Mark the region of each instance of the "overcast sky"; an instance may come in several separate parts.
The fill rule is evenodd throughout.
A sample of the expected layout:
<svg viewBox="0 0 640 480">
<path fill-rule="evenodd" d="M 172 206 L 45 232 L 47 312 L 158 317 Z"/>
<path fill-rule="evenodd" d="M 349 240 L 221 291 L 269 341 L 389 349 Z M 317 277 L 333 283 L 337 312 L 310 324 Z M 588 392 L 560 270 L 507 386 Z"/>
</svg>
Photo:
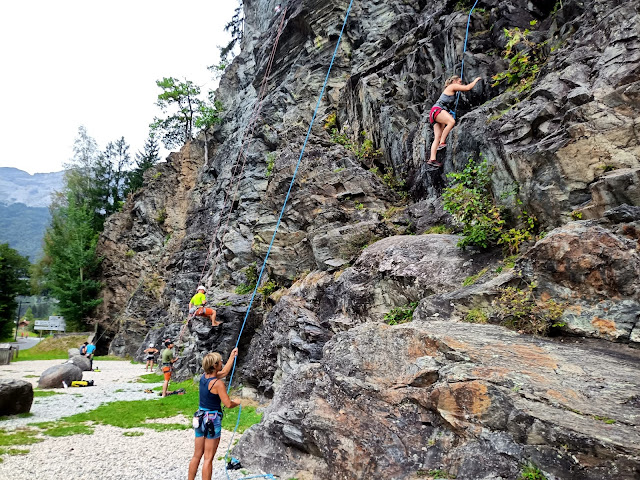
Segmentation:
<svg viewBox="0 0 640 480">
<path fill-rule="evenodd" d="M 159 90 L 154 81 L 169 76 L 195 81 L 205 91 L 214 87 L 211 75 L 206 67 L 219 62 L 217 46 L 227 44 L 229 37 L 223 26 L 230 20 L 237 5 L 237 0 L 59 0 L 20 0 L 2 2 L 0 9 L 0 90 L 2 94 L 0 120 L 0 167 L 15 167 L 30 173 L 59 171 L 72 155 L 72 146 L 80 125 L 84 125 L 102 151 L 108 142 L 124 137 L 129 145 L 132 158 L 143 146 L 148 134 L 148 125 L 160 111 L 155 105 Z"/>
</svg>

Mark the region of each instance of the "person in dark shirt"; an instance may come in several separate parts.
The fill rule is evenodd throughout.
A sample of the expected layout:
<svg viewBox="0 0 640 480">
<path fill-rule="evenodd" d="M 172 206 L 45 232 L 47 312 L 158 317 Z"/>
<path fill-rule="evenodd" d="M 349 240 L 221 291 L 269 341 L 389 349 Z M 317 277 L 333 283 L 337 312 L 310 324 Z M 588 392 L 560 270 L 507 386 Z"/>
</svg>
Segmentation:
<svg viewBox="0 0 640 480">
<path fill-rule="evenodd" d="M 462 84 L 462 79 L 458 76 L 451 76 L 445 83 L 445 87 L 444 91 L 430 110 L 429 119 L 430 123 L 434 126 L 434 138 L 430 152 L 430 158 L 427 163 L 432 166 L 440 167 L 442 164 L 436 160 L 437 151 L 446 148 L 446 140 L 448 135 L 455 124 L 455 120 L 449 111 L 453 109 L 455 101 L 456 92 L 463 91 L 470 91 L 482 77 L 477 77 L 470 83 L 466 85 Z"/>
<path fill-rule="evenodd" d="M 238 351 L 236 347 L 232 351 L 226 364 L 222 364 L 222 356 L 218 353 L 209 353 L 203 358 L 202 365 L 204 372 L 200 379 L 199 390 L 199 408 L 194 417 L 195 443 L 194 454 L 189 464 L 188 479 L 194 480 L 202 457 L 204 454 L 204 461 L 202 469 L 202 480 L 211 480 L 212 474 L 212 463 L 220 441 L 222 414 L 222 403 L 228 408 L 233 408 L 241 404 L 230 399 L 227 394 L 226 388 L 222 379 L 230 373 Z"/>
</svg>

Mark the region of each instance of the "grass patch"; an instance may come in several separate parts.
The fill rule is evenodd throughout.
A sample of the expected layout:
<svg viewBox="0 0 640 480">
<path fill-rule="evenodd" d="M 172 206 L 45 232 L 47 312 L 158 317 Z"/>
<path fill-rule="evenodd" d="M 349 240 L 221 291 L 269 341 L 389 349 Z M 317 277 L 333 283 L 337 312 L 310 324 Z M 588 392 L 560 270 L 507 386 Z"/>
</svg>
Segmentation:
<svg viewBox="0 0 640 480">
<path fill-rule="evenodd" d="M 453 229 L 445 225 L 434 225 L 425 230 L 423 234 L 449 234 L 453 233 Z"/>
<path fill-rule="evenodd" d="M 148 428 L 153 430 L 162 432 L 172 430 L 185 430 L 193 427 L 189 424 L 169 423 L 147 423 L 141 426 L 145 427 L 143 428 Z"/>
<path fill-rule="evenodd" d="M 394 308 L 386 314 L 385 313 L 384 319 L 388 325 L 396 325 L 409 322 L 412 320 L 413 314 L 417 306 L 418 302 L 413 302 L 403 307 L 398 307 Z"/>
<path fill-rule="evenodd" d="M 547 478 L 533 463 L 529 463 L 524 466 L 522 471 L 517 480 L 547 480 Z"/>
<path fill-rule="evenodd" d="M 256 411 L 256 407 L 248 406 L 243 406 L 239 426 L 237 432 L 242 433 L 251 426 L 260 422 L 262 418 L 262 414 Z M 221 427 L 232 432 L 235 427 L 238 414 L 238 407 L 232 409 L 228 409 L 225 411 Z"/>
<path fill-rule="evenodd" d="M 76 348 L 86 340 L 86 336 L 80 335 L 74 335 L 56 338 L 51 337 L 43 340 L 33 347 L 23 351 L 20 351 L 19 356 L 16 361 L 39 360 L 68 359 L 68 348 Z"/>
<path fill-rule="evenodd" d="M 29 453 L 29 450 L 25 449 L 21 449 L 11 448 L 8 449 L 4 448 L 0 448 L 0 455 L 24 455 Z M 0 461 L 1 463 L 1 458 Z"/>
<path fill-rule="evenodd" d="M 55 437 L 59 437 L 77 435 L 90 435 L 94 433 L 94 428 L 90 426 L 82 424 L 75 424 L 63 422 L 59 422 L 46 429 L 42 433 L 45 435 Z"/>
<path fill-rule="evenodd" d="M 488 267 L 481 270 L 477 273 L 475 275 L 467 276 L 463 282 L 463 286 L 469 286 L 473 284 L 488 271 Z"/>
<path fill-rule="evenodd" d="M 469 311 L 463 321 L 469 323 L 473 323 L 486 324 L 488 321 L 488 316 L 486 312 L 479 308 L 474 308 Z"/>
<path fill-rule="evenodd" d="M 25 375 L 24 378 L 39 378 L 39 375 Z"/>
<path fill-rule="evenodd" d="M 44 441 L 36 436 L 38 432 L 27 428 L 22 428 L 9 432 L 0 428 L 0 447 L 9 447 L 17 445 L 28 445 Z"/>
<path fill-rule="evenodd" d="M 5 420 L 7 420 L 13 418 L 25 418 L 32 417 L 34 414 L 30 412 L 23 412 L 25 413 L 20 413 L 15 415 L 5 416 L 0 416 L 0 421 Z"/>
<path fill-rule="evenodd" d="M 150 373 L 152 374 L 147 374 L 141 375 L 137 381 L 139 383 L 160 383 L 164 382 L 164 376 L 161 374 Z"/>
<path fill-rule="evenodd" d="M 93 362 L 100 361 L 125 361 L 130 360 L 130 356 L 129 358 L 126 357 L 124 358 L 113 355 L 107 355 L 105 356 L 94 356 L 93 360 L 95 361 Z"/>
<path fill-rule="evenodd" d="M 34 390 L 33 395 L 34 393 L 34 398 L 39 397 L 48 397 L 50 396 L 63 394 L 63 392 L 49 391 L 38 390 Z"/>
</svg>

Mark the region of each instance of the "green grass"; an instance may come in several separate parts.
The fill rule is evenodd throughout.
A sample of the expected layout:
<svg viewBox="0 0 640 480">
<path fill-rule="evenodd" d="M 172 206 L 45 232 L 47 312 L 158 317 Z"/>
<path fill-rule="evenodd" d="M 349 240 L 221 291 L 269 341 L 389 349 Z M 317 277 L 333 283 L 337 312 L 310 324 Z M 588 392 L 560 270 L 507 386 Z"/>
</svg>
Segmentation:
<svg viewBox="0 0 640 480">
<path fill-rule="evenodd" d="M 0 429 L 0 447 L 8 447 L 16 445 L 28 445 L 44 441 L 36 436 L 38 432 L 28 428 L 20 428 L 13 431 L 8 432 L 4 429 Z"/>
<path fill-rule="evenodd" d="M 7 416 L 0 416 L 0 421 L 2 420 L 6 420 L 10 418 L 25 418 L 32 417 L 34 414 L 30 412 L 23 412 L 25 413 L 20 413 L 15 415 Z"/>
<path fill-rule="evenodd" d="M 524 466 L 520 476 L 517 480 L 547 480 L 547 478 L 533 463 L 529 463 Z"/>
<path fill-rule="evenodd" d="M 41 376 L 37 375 L 25 375 L 24 378 L 38 378 Z"/>
<path fill-rule="evenodd" d="M 51 337 L 43 340 L 33 347 L 23 351 L 20 351 L 17 361 L 42 360 L 68 359 L 68 348 L 76 348 L 86 340 L 86 336 L 76 335 L 55 338 Z"/>
<path fill-rule="evenodd" d="M 131 357 L 120 357 L 112 355 L 107 355 L 105 356 L 94 356 L 93 361 L 94 359 L 94 363 L 98 361 L 126 361 L 131 360 Z"/>
<path fill-rule="evenodd" d="M 164 380 L 164 376 L 161 374 L 150 373 L 152 374 L 147 374 L 141 375 L 137 381 L 139 383 L 162 383 Z"/>
<path fill-rule="evenodd" d="M 34 390 L 34 398 L 39 397 L 48 397 L 50 396 L 63 394 L 63 392 L 50 391 L 38 390 Z"/>
<path fill-rule="evenodd" d="M 90 426 L 81 424 L 66 424 L 62 422 L 58 422 L 52 427 L 47 429 L 42 432 L 45 435 L 55 437 L 59 437 L 76 435 L 80 434 L 85 435 L 90 435 L 94 433 L 94 428 Z"/>
</svg>

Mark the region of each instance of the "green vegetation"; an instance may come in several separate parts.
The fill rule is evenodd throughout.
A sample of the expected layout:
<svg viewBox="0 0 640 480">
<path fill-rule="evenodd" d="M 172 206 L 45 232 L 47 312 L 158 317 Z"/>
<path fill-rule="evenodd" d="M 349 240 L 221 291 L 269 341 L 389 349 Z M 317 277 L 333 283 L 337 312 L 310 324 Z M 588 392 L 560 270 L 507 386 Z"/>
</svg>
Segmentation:
<svg viewBox="0 0 640 480">
<path fill-rule="evenodd" d="M 396 325 L 409 322 L 412 320 L 414 312 L 419 302 L 413 302 L 403 307 L 398 307 L 394 308 L 386 314 L 384 315 L 384 319 L 388 325 Z"/>
<path fill-rule="evenodd" d="M 333 132 L 333 130 L 337 128 L 337 112 L 333 112 L 328 115 L 323 127 L 326 131 Z"/>
<path fill-rule="evenodd" d="M 369 165 L 373 165 L 374 161 L 382 156 L 381 150 L 375 148 L 372 140 L 368 136 L 366 131 L 362 131 L 360 134 L 362 138 L 362 143 L 360 144 L 352 142 L 345 131 L 340 131 L 335 127 L 330 130 L 331 134 L 331 138 L 334 142 L 339 144 L 350 150 L 358 159 Z"/>
<path fill-rule="evenodd" d="M 571 213 L 571 217 L 574 221 L 581 220 L 583 216 L 582 212 L 576 211 L 572 211 Z"/>
<path fill-rule="evenodd" d="M 362 203 L 358 202 L 356 202 L 354 206 L 355 209 L 358 210 L 362 210 L 364 209 L 364 205 Z"/>
<path fill-rule="evenodd" d="M 131 258 L 131 257 L 135 256 L 135 251 L 134 251 L 131 249 L 129 249 L 125 254 L 125 255 L 127 258 Z"/>
<path fill-rule="evenodd" d="M 453 229 L 448 226 L 444 225 L 435 225 L 428 228 L 428 229 L 423 232 L 423 234 L 449 234 L 453 233 Z"/>
<path fill-rule="evenodd" d="M 434 470 L 429 470 L 428 473 L 434 480 L 437 479 L 455 479 L 456 477 L 455 475 L 451 474 L 444 470 L 438 469 Z"/>
<path fill-rule="evenodd" d="M 267 179 L 271 176 L 275 164 L 276 156 L 275 152 L 271 152 L 266 155 L 266 160 L 267 166 L 265 175 Z"/>
<path fill-rule="evenodd" d="M 278 290 L 278 286 L 274 281 L 270 280 L 271 281 L 266 282 L 262 287 L 258 288 L 258 293 L 260 293 L 264 298 L 268 297 L 277 290 Z"/>
<path fill-rule="evenodd" d="M 86 336 L 76 335 L 57 337 L 58 338 L 50 337 L 43 340 L 33 347 L 29 349 L 20 352 L 17 361 L 36 360 L 68 359 L 68 348 L 76 348 L 86 340 Z"/>
<path fill-rule="evenodd" d="M 518 480 L 547 480 L 547 478 L 534 464 L 530 463 L 524 466 Z"/>
<path fill-rule="evenodd" d="M 162 225 L 166 221 L 167 215 L 166 209 L 164 208 L 160 208 L 156 213 L 155 220 L 158 224 Z"/>
<path fill-rule="evenodd" d="M 496 202 L 491 190 L 491 176 L 492 168 L 487 165 L 486 158 L 477 164 L 471 157 L 464 170 L 458 173 L 451 173 L 446 176 L 452 180 L 450 186 L 444 189 L 443 197 L 443 208 L 452 215 L 463 227 L 462 238 L 457 245 L 463 248 L 472 245 L 487 249 L 497 245 L 502 245 L 512 254 L 518 253 L 520 245 L 524 242 L 532 238 L 535 225 L 535 218 L 524 211 L 517 217 L 519 228 L 508 228 L 505 218 L 506 210 Z M 519 201 L 515 202 L 520 205 Z"/>
<path fill-rule="evenodd" d="M 468 276 L 463 282 L 463 286 L 468 286 L 473 284 L 488 271 L 488 267 L 481 270 L 474 275 Z"/>
<path fill-rule="evenodd" d="M 61 392 L 54 391 L 48 390 L 42 390 L 34 389 L 34 398 L 41 397 L 47 397 L 55 395 L 64 394 Z"/>
<path fill-rule="evenodd" d="M 566 324 L 560 321 L 564 311 L 564 305 L 551 300 L 538 303 L 534 296 L 535 285 L 531 284 L 524 289 L 513 287 L 507 287 L 502 290 L 502 294 L 493 301 L 497 315 L 502 324 L 508 328 L 529 334 L 547 335 L 551 329 L 561 327 Z"/>
<path fill-rule="evenodd" d="M 15 324 L 15 312 L 18 306 L 16 300 L 16 296 L 28 293 L 29 287 L 29 282 L 23 278 L 28 277 L 29 263 L 27 258 L 22 256 L 14 249 L 9 247 L 8 243 L 2 243 L 0 246 L 0 338 L 4 338 L 8 337 L 12 334 Z"/>
<path fill-rule="evenodd" d="M 345 260 L 350 261 L 360 254 L 363 249 L 381 239 L 374 233 L 368 230 L 366 230 L 346 237 L 345 240 L 339 249 L 340 256 Z"/>
<path fill-rule="evenodd" d="M 256 262 L 253 263 L 241 270 L 244 272 L 246 279 L 246 283 L 239 284 L 235 289 L 235 293 L 241 295 L 251 293 L 255 288 L 258 279 L 257 266 Z"/>
<path fill-rule="evenodd" d="M 542 66 L 546 60 L 546 55 L 544 51 L 544 46 L 545 42 L 538 44 L 531 42 L 528 38 L 531 32 L 526 28 L 523 32 L 517 27 L 510 29 L 504 29 L 504 34 L 507 40 L 504 57 L 509 63 L 508 69 L 493 76 L 494 82 L 492 86 L 496 86 L 501 83 L 505 82 L 517 91 L 522 92 L 530 89 Z"/>
<path fill-rule="evenodd" d="M 488 321 L 488 317 L 487 313 L 483 310 L 479 308 L 472 308 L 467 314 L 463 321 L 470 323 L 486 324 Z"/>
</svg>

